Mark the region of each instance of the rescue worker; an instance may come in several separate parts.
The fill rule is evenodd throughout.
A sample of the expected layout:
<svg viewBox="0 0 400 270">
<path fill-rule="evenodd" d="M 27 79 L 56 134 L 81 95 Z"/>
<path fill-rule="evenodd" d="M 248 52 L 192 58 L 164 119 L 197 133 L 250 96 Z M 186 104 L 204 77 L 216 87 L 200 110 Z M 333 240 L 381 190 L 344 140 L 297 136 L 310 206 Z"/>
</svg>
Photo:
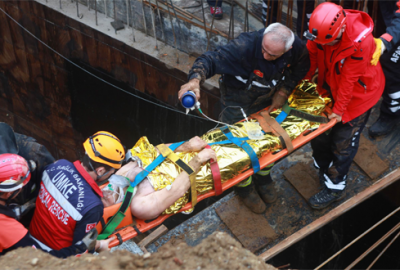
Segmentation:
<svg viewBox="0 0 400 270">
<path fill-rule="evenodd" d="M 252 32 L 246 32 L 241 34 L 226 45 L 218 47 L 215 51 L 209 51 L 197 58 L 188 74 L 189 82 L 182 86 L 178 94 L 179 99 L 186 91 L 193 91 L 198 101 L 200 97 L 200 86 L 206 79 L 221 73 L 220 81 L 221 102 L 222 106 L 221 121 L 228 123 L 234 123 L 244 118 L 240 108 L 248 115 L 256 112 L 271 105 L 269 111 L 283 106 L 290 94 L 297 84 L 306 74 L 309 68 L 309 59 L 307 50 L 299 38 L 295 36 L 289 28 L 279 23 L 272 23 L 267 28 Z M 265 204 L 274 202 L 277 197 L 270 173 L 271 165 L 236 186 L 235 190 L 246 206 L 255 213 L 263 213 L 267 208 Z M 256 191 L 253 178 L 260 196 Z"/>
<path fill-rule="evenodd" d="M 100 131 L 89 137 L 83 144 L 86 153 L 82 160 L 72 163 L 66 160 L 59 160 L 45 168 L 42 175 L 42 180 L 38 197 L 36 201 L 36 209 L 30 227 L 30 231 L 33 236 L 40 241 L 51 248 L 57 250 L 68 247 L 79 241 L 92 229 L 93 229 L 102 217 L 104 208 L 101 199 L 102 193 L 97 184 L 108 179 L 115 170 L 120 168 L 125 156 L 125 151 L 119 139 L 111 133 Z"/>
<path fill-rule="evenodd" d="M 319 5 L 310 16 L 309 32 L 305 33 L 311 62 L 311 68 L 306 78 L 310 79 L 318 68 L 319 72 L 317 89 L 322 96 L 329 95 L 333 101 L 333 107 L 328 119 L 336 119 L 337 123 L 329 134 L 323 134 L 311 141 L 315 165 L 319 170 L 320 181 L 324 189 L 310 198 L 309 203 L 314 209 L 321 209 L 338 200 L 344 196 L 347 182 L 347 175 L 352 161 L 358 149 L 360 136 L 370 114 L 371 109 L 378 101 L 383 91 L 385 79 L 380 65 L 372 66 L 370 61 L 375 50 L 375 43 L 371 33 L 374 27 L 372 19 L 364 12 L 352 10 L 344 10 L 341 6 L 327 2 Z"/>
<path fill-rule="evenodd" d="M 22 156 L 28 163 L 31 175 L 31 180 L 12 201 L 20 205 L 36 198 L 38 194 L 41 178 L 41 172 L 45 166 L 54 162 L 55 160 L 46 147 L 40 144 L 33 138 L 22 134 L 16 133 L 13 130 L 7 123 L 0 123 L 0 154 L 10 153 Z"/>
<path fill-rule="evenodd" d="M 0 256 L 16 248 L 29 246 L 40 249 L 47 252 L 56 257 L 65 258 L 69 256 L 85 253 L 90 246 L 96 242 L 96 238 L 86 237 L 84 241 L 79 241 L 68 247 L 60 250 L 53 250 L 47 247 L 31 236 L 27 229 L 16 219 L 16 215 L 11 208 L 8 207 L 9 203 L 20 193 L 23 187 L 28 184 L 31 179 L 31 174 L 26 160 L 20 156 L 15 154 L 0 154 L 0 228 Z M 97 241 L 97 251 L 108 250 L 108 244 L 112 239 Z"/>
<path fill-rule="evenodd" d="M 376 40 L 378 51 L 371 63 L 376 65 L 380 56 L 380 61 L 386 80 L 385 90 L 382 96 L 383 98 L 380 109 L 380 115 L 376 122 L 369 128 L 369 136 L 374 137 L 386 135 L 391 132 L 400 120 L 400 54 L 400 1 L 379 1 L 379 5 L 386 25 L 386 33 Z"/>
</svg>

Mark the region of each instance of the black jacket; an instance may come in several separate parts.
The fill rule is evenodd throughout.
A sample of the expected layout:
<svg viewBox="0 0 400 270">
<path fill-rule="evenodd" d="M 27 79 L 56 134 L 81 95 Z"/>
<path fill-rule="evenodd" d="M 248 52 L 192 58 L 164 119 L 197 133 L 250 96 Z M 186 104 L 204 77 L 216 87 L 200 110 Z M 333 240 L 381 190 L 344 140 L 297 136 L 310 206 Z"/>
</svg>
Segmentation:
<svg viewBox="0 0 400 270">
<path fill-rule="evenodd" d="M 386 34 L 382 35 L 381 38 L 386 48 L 387 52 L 389 52 L 393 49 L 398 49 L 393 47 L 400 42 L 400 0 L 397 1 L 379 1 L 380 6 L 382 15 L 384 19 L 386 26 Z M 391 38 L 391 41 L 387 41 Z M 386 35 L 389 34 L 390 36 Z"/>
<path fill-rule="evenodd" d="M 254 71 L 257 71 L 252 76 L 256 81 L 265 86 L 274 86 L 284 78 L 281 86 L 285 89 L 287 93 L 290 93 L 301 79 L 305 76 L 310 67 L 308 52 L 306 48 L 297 36 L 290 50 L 274 61 L 268 61 L 264 59 L 261 47 L 264 29 L 258 31 L 241 33 L 237 38 L 232 40 L 226 45 L 218 47 L 215 51 L 209 51 L 198 57 L 189 73 L 188 79 L 198 78 L 203 83 L 206 79 L 218 74 L 223 74 L 224 83 L 228 86 L 238 88 L 242 88 L 246 86 L 246 82 Z M 253 88 L 258 86 L 253 83 Z M 240 76 L 239 80 L 236 76 Z"/>
</svg>

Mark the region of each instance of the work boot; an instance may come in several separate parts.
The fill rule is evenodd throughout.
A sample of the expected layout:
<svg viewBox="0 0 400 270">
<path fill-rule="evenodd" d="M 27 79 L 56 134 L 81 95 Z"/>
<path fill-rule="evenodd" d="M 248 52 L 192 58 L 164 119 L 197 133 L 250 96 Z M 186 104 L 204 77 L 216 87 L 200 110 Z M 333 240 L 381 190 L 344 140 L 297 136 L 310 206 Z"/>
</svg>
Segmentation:
<svg viewBox="0 0 400 270">
<path fill-rule="evenodd" d="M 217 20 L 221 20 L 223 17 L 223 12 L 221 7 L 210 7 L 210 12 L 213 17 Z"/>
<path fill-rule="evenodd" d="M 265 212 L 267 208 L 265 204 L 262 200 L 257 192 L 253 183 L 249 185 L 244 187 L 239 187 L 235 186 L 234 188 L 236 193 L 241 199 L 241 200 L 246 207 L 253 212 L 257 214 L 261 214 Z"/>
<path fill-rule="evenodd" d="M 385 135 L 389 134 L 400 120 L 399 118 L 393 117 L 389 115 L 385 114 L 381 112 L 381 113 L 377 121 L 370 127 L 368 131 L 370 136 L 372 137 L 376 137 Z"/>
<path fill-rule="evenodd" d="M 309 203 L 312 208 L 317 209 L 322 209 L 330 205 L 330 204 L 343 198 L 345 194 L 345 190 L 336 190 L 330 189 L 325 186 L 323 190 L 318 193 L 314 195 L 309 199 Z"/>
<path fill-rule="evenodd" d="M 253 175 L 254 179 L 254 182 L 262 200 L 267 204 L 269 204 L 275 202 L 277 198 L 277 195 L 275 187 L 271 177 L 270 174 L 264 176 L 256 174 Z"/>
</svg>

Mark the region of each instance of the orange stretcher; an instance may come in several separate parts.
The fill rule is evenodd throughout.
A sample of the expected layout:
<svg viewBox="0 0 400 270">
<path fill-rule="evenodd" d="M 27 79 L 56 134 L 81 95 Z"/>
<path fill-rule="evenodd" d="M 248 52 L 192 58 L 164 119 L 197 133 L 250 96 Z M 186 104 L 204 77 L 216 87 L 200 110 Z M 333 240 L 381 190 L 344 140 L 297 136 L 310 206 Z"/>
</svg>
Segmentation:
<svg viewBox="0 0 400 270">
<path fill-rule="evenodd" d="M 115 232 L 109 236 L 117 238 L 110 242 L 110 247 L 114 247 L 126 241 L 135 237 L 139 234 L 147 231 L 161 224 L 169 217 L 174 214 L 162 215 L 153 220 L 147 221 L 135 218 L 131 213 L 129 206 L 125 214 L 126 215 L 115 231 Z M 308 130 L 305 131 L 291 142 L 294 150 L 299 148 L 321 134 L 327 131 L 336 124 L 336 120 L 332 119 L 328 123 L 322 124 L 315 130 L 312 131 Z M 286 148 L 276 153 L 269 153 L 260 158 L 259 161 L 260 167 L 263 168 L 283 158 L 290 153 Z M 254 174 L 254 169 L 250 169 L 223 183 L 222 184 L 222 190 L 224 191 L 236 185 Z M 118 210 L 122 203 L 119 203 L 104 209 L 104 213 L 103 218 L 106 224 Z M 197 202 L 216 195 L 215 189 L 204 194 L 198 195 Z M 192 208 L 192 202 L 189 202 L 178 212 L 187 211 Z M 102 226 L 100 222 L 96 228 L 100 233 L 102 230 Z M 326 107 L 325 111 L 330 113 L 330 108 Z M 265 109 L 260 112 L 267 110 Z"/>
</svg>

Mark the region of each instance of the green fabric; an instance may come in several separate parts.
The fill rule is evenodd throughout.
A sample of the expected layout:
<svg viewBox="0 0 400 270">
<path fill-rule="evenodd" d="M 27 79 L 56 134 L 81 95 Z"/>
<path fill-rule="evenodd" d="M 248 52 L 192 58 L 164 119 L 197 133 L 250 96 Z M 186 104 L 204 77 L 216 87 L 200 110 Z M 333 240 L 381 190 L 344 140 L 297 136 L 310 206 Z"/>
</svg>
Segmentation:
<svg viewBox="0 0 400 270">
<path fill-rule="evenodd" d="M 124 218 L 125 217 L 125 213 L 130 204 L 133 197 L 133 187 L 129 186 L 126 193 L 123 201 L 117 213 L 111 218 L 103 229 L 101 235 L 100 233 L 96 240 L 103 240 L 108 238 L 115 230 Z M 127 197 L 130 197 L 129 202 L 125 201 Z M 126 196 L 129 194 L 130 192 L 130 196 Z"/>
</svg>

